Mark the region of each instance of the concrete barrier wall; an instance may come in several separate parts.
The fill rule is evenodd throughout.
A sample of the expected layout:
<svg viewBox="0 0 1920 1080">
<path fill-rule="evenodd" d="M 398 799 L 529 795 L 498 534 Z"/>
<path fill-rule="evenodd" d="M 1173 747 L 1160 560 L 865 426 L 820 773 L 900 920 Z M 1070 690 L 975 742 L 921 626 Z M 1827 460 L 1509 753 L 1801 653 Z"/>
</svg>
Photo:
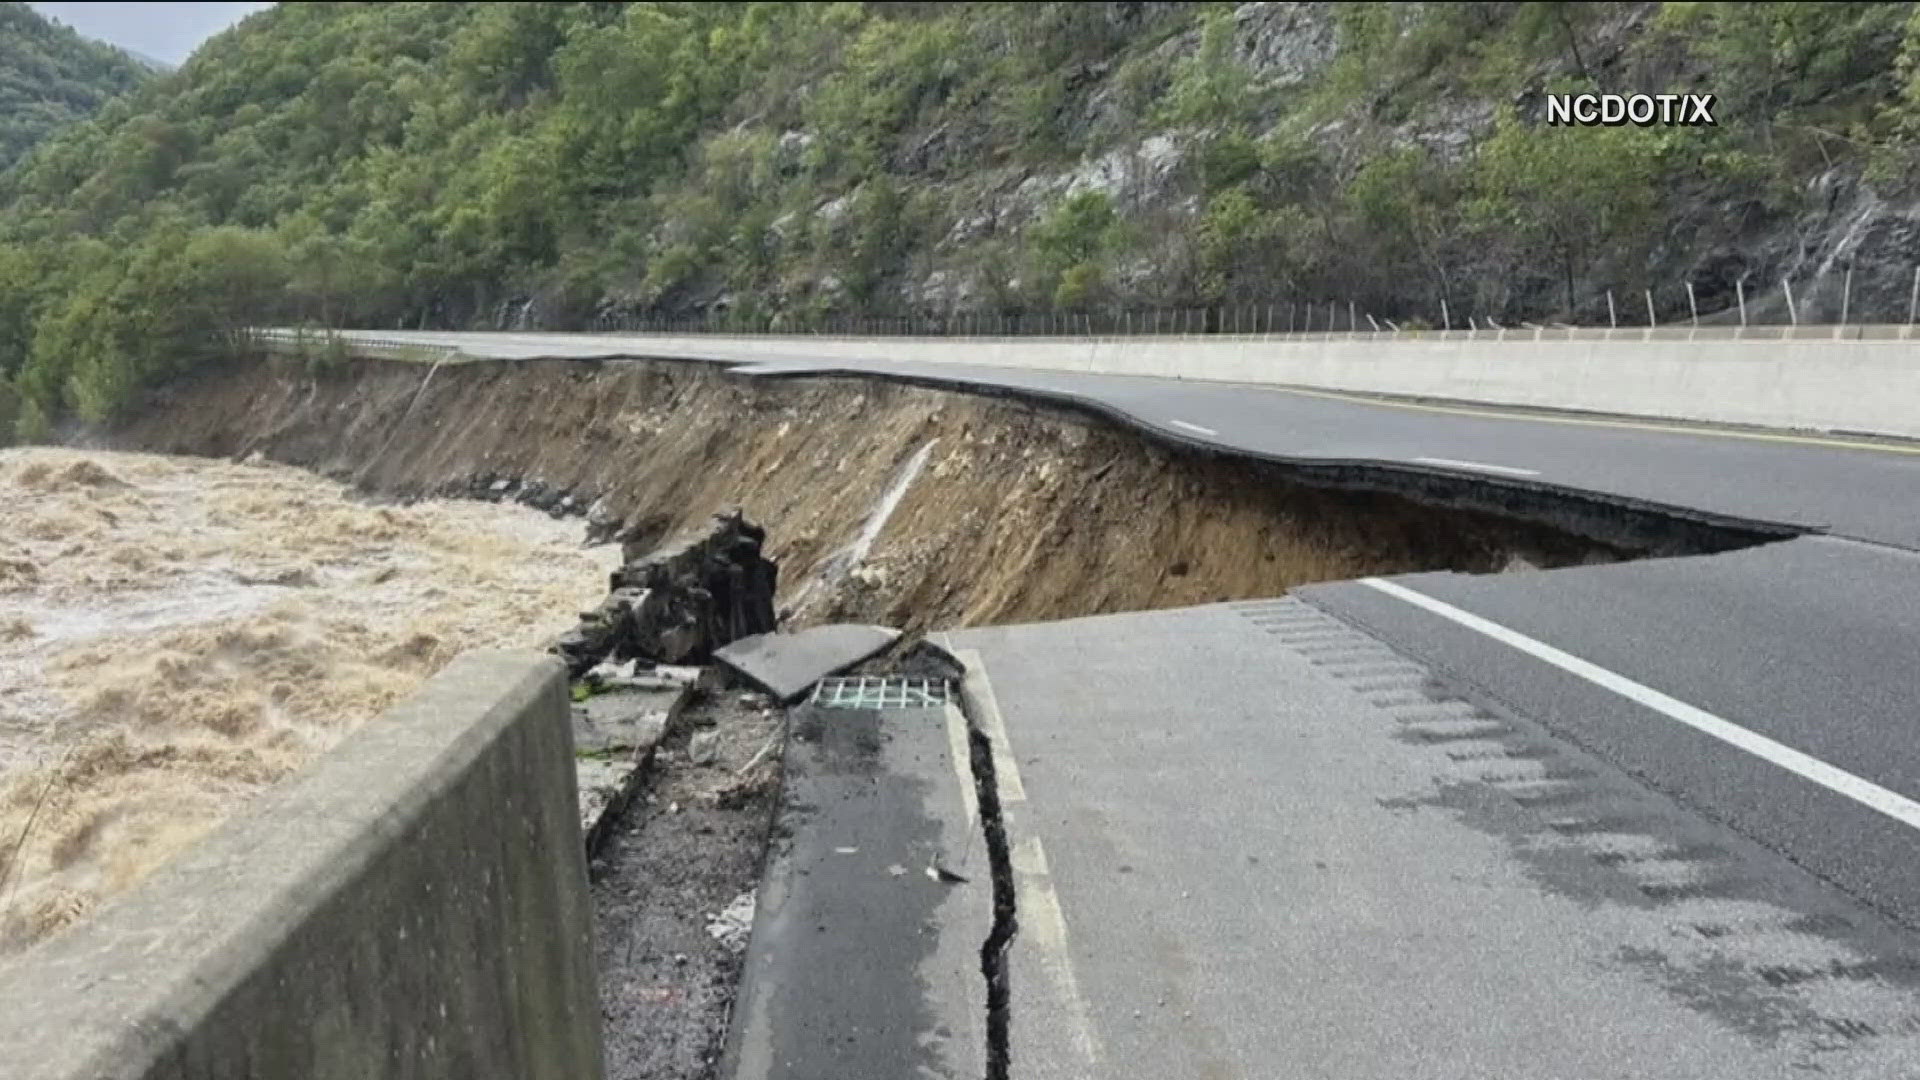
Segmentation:
<svg viewBox="0 0 1920 1080">
<path fill-rule="evenodd" d="M 1267 340 L 1256 337 L 1154 338 L 840 338 L 820 336 L 670 336 L 615 334 L 582 337 L 653 355 L 738 360 L 792 358 L 917 360 L 1297 386 L 1785 428 L 1868 432 L 1920 438 L 1920 340 L 1908 340 L 1906 327 L 1761 327 L 1737 339 L 1730 330 L 1671 328 L 1654 330 L 1429 334 L 1424 336 L 1359 333 Z M 427 334 L 439 341 L 461 336 Z"/>
<path fill-rule="evenodd" d="M 378 1080 L 405 1077 L 411 1080 L 598 1080 L 603 1072 L 591 924 L 562 667 L 555 658 L 531 654 L 485 652 L 464 654 L 412 698 L 371 722 L 302 773 L 270 791 L 128 895 L 81 924 L 0 966 L 0 1074 L 11 1080 Z"/>
</svg>

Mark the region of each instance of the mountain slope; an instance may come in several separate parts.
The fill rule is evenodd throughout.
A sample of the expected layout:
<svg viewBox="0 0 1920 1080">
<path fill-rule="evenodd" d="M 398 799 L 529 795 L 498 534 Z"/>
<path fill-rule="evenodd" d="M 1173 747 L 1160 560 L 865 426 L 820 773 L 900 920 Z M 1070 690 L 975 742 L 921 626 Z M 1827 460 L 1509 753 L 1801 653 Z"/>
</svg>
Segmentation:
<svg viewBox="0 0 1920 1080">
<path fill-rule="evenodd" d="M 1619 311 L 1730 318 L 1740 283 L 1756 318 L 1781 309 L 1779 281 L 1792 279 L 1803 319 L 1837 315 L 1840 283 L 1853 274 L 1852 318 L 1904 319 L 1920 224 L 1910 181 L 1920 125 L 1920 26 L 1911 3 L 1618 4 L 664 3 L 281 5 L 212 40 L 178 73 L 62 136 L 0 182 L 0 372 L 22 396 L 29 433 L 64 410 L 103 416 L 205 351 L 206 331 L 271 318 L 367 325 L 580 325 L 600 317 L 698 316 L 722 324 L 804 326 L 847 315 L 1115 313 L 1122 307 L 1327 304 L 1405 322 L 1608 318 L 1610 292 Z M 1544 128 L 1545 91 L 1716 93 L 1715 128 Z"/>
<path fill-rule="evenodd" d="M 44 138 L 93 114 L 106 100 L 133 89 L 149 77 L 150 71 L 122 51 L 86 38 L 39 15 L 23 3 L 0 3 L 0 171 L 10 166 Z"/>
</svg>

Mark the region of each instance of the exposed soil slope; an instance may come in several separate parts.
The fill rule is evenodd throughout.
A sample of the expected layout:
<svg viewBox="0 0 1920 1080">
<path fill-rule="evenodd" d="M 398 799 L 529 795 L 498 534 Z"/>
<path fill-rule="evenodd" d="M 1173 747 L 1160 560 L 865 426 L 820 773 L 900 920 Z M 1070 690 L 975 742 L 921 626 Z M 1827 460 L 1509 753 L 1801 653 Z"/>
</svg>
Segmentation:
<svg viewBox="0 0 1920 1080">
<path fill-rule="evenodd" d="M 698 365 L 647 361 L 486 363 L 441 366 L 368 361 L 316 379 L 294 362 L 272 359 L 178 385 L 153 409 L 113 434 L 120 444 L 179 453 L 238 456 L 259 452 L 402 498 L 472 488 L 477 478 L 537 479 L 600 506 L 648 544 L 736 505 L 769 531 L 768 554 L 781 564 L 782 597 L 794 624 L 855 618 L 915 627 L 1024 621 L 1281 594 L 1296 583 L 1439 567 L 1486 572 L 1520 564 L 1547 566 L 1614 557 L 1590 542 L 1481 514 L 1425 508 L 1393 495 L 1326 492 L 1292 483 L 1276 468 L 1159 447 L 1111 424 L 998 399 L 853 379 L 757 380 Z"/>
</svg>

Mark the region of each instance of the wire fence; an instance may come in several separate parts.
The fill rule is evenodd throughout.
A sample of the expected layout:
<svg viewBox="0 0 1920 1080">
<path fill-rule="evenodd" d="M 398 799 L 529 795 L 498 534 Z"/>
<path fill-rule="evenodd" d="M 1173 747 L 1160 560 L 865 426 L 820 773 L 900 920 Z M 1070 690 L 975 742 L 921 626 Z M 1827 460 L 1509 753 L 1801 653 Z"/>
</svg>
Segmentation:
<svg viewBox="0 0 1920 1080">
<path fill-rule="evenodd" d="M 1353 300 L 1315 298 L 1191 306 L 1113 307 L 1035 311 L 963 311 L 882 314 L 769 312 L 717 303 L 696 314 L 602 314 L 587 327 L 601 333 L 785 335 L 1018 338 L 1045 337 L 1134 337 L 1392 335 L 1464 334 L 1471 337 L 1619 336 L 1773 338 L 1788 337 L 1909 338 L 1920 323 L 1920 265 L 1901 289 L 1890 289 L 1887 274 L 1876 275 L 1873 288 L 1856 292 L 1853 269 L 1831 269 L 1798 282 L 1785 278 L 1762 292 L 1742 280 L 1705 289 L 1690 281 L 1673 288 L 1604 292 L 1604 314 L 1577 322 L 1506 321 L 1438 300 L 1429 314 L 1389 316 L 1374 313 Z"/>
</svg>

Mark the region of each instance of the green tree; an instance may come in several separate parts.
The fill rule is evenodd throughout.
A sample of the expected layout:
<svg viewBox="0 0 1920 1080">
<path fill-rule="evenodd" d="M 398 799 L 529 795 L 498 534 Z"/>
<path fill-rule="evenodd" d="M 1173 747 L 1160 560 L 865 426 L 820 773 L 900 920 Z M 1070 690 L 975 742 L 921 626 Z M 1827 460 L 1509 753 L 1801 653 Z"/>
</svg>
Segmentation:
<svg viewBox="0 0 1920 1080">
<path fill-rule="evenodd" d="M 134 89 L 155 75 L 148 67 L 116 48 L 84 38 L 75 31 L 45 19 L 24 3 L 0 3 L 0 170 L 6 169 L 51 135 L 86 118 L 114 97 Z"/>
<path fill-rule="evenodd" d="M 1029 230 L 1027 239 L 1036 294 L 1062 306 L 1083 306 L 1093 298 L 1103 275 L 1100 263 L 1118 246 L 1120 221 L 1110 196 L 1099 190 L 1087 190 L 1067 197 Z"/>
<path fill-rule="evenodd" d="M 1161 117 L 1167 123 L 1180 125 L 1237 127 L 1245 118 L 1250 105 L 1251 73 L 1238 57 L 1234 47 L 1235 18 L 1230 8 L 1216 7 L 1205 16 L 1198 48 L 1174 67 L 1172 84 L 1162 106 Z"/>
<path fill-rule="evenodd" d="M 1510 271 L 1528 266 L 1554 266 L 1564 288 L 1568 311 L 1580 307 L 1580 288 L 1603 261 L 1625 268 L 1643 261 L 1655 238 L 1654 227 L 1660 216 L 1664 155 L 1671 136 L 1652 128 L 1547 128 L 1523 124 L 1509 112 L 1500 122 L 1496 134 L 1481 147 L 1473 169 L 1469 218 L 1490 250 L 1505 253 Z"/>
<path fill-rule="evenodd" d="M 1452 268 L 1461 261 L 1463 238 L 1455 209 L 1463 195 L 1455 175 L 1424 150 L 1408 147 L 1386 151 L 1370 159 L 1358 169 L 1345 191 L 1345 212 L 1353 218 L 1358 234 L 1366 238 L 1366 258 L 1381 292 L 1391 292 L 1390 284 L 1411 277 L 1426 277 L 1439 299 L 1452 302 Z"/>
</svg>

